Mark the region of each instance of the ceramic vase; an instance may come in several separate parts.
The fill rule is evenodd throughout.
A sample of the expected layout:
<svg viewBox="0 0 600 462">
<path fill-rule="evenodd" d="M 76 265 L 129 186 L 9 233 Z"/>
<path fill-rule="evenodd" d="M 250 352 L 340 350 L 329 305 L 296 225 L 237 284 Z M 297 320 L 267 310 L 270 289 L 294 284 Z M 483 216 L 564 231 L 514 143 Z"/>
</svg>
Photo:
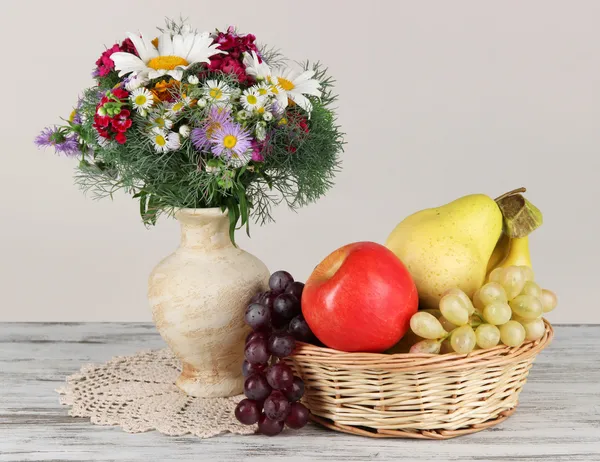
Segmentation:
<svg viewBox="0 0 600 462">
<path fill-rule="evenodd" d="M 244 312 L 250 298 L 255 294 L 267 289 L 269 274 L 267 267 L 257 258 L 233 245 L 229 236 L 229 222 L 227 214 L 216 208 L 204 209 L 179 209 L 175 215 L 181 226 L 181 241 L 178 248 L 155 267 L 149 278 L 149 298 L 156 327 L 173 352 L 182 362 L 182 372 L 176 382 L 177 386 L 189 395 L 197 397 L 226 397 L 241 393 L 243 389 L 243 378 L 241 367 L 244 357 L 244 340 L 250 329 L 244 324 Z"/>
</svg>

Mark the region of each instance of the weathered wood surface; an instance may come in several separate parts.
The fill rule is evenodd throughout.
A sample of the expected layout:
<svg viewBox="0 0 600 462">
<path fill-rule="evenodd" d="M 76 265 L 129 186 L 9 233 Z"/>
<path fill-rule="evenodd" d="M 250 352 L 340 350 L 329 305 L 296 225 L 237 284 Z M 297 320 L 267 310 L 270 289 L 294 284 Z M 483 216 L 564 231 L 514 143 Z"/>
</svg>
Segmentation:
<svg viewBox="0 0 600 462">
<path fill-rule="evenodd" d="M 447 441 L 376 440 L 327 431 L 312 425 L 298 432 L 287 432 L 275 438 L 227 435 L 205 440 L 189 437 L 168 437 L 155 432 L 129 435 L 118 428 L 93 426 L 85 419 L 68 417 L 66 407 L 60 406 L 55 389 L 62 385 L 65 377 L 77 371 L 83 363 L 103 362 L 114 356 L 131 354 L 139 350 L 163 347 L 163 343 L 151 324 L 6 324 L 0 324 L 0 461 L 68 461 L 99 460 L 159 462 L 171 460 L 184 461 L 214 460 L 219 461 L 259 460 L 428 461 L 600 461 L 600 326 L 557 326 L 554 343 L 538 357 L 521 397 L 521 402 L 515 415 L 499 426 L 483 432 Z"/>
</svg>

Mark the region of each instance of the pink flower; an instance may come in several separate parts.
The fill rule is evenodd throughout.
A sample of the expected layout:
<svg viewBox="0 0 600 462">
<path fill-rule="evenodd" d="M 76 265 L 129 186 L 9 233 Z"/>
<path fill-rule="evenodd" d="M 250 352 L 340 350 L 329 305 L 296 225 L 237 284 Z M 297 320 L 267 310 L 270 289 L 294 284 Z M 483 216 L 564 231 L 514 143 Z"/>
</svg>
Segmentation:
<svg viewBox="0 0 600 462">
<path fill-rule="evenodd" d="M 262 162 L 264 161 L 264 157 L 261 151 L 262 151 L 262 147 L 258 141 L 254 140 L 251 142 L 252 148 L 252 152 L 251 157 L 252 161 L 258 162 Z"/>
<path fill-rule="evenodd" d="M 247 76 L 244 65 L 240 61 L 235 59 L 228 55 L 217 55 L 210 58 L 210 64 L 207 68 L 211 71 L 220 71 L 229 74 L 235 75 L 240 83 L 244 83 L 250 80 L 250 76 Z"/>
<path fill-rule="evenodd" d="M 97 69 L 95 74 L 98 76 L 103 77 L 109 74 L 114 68 L 114 63 L 111 57 L 112 54 L 118 52 L 125 52 L 135 54 L 137 57 L 138 55 L 137 51 L 132 41 L 128 38 L 121 43 L 121 45 L 115 44 L 110 48 L 103 52 L 99 59 L 96 62 Z"/>
<path fill-rule="evenodd" d="M 99 59 L 96 62 L 97 70 L 97 74 L 102 77 L 107 76 L 114 68 L 114 63 L 110 57 L 114 53 L 120 51 L 120 47 L 117 43 L 110 48 L 103 52 Z"/>
<path fill-rule="evenodd" d="M 258 49 L 255 44 L 256 37 L 253 34 L 241 35 L 236 34 L 233 27 L 229 27 L 227 32 L 219 32 L 213 43 L 219 44 L 219 49 L 227 52 L 227 55 L 218 54 L 210 57 L 209 71 L 219 71 L 233 75 L 235 75 L 240 83 L 245 83 L 252 80 L 246 73 L 243 63 L 243 53 L 255 51 L 253 52 L 259 53 Z"/>
</svg>

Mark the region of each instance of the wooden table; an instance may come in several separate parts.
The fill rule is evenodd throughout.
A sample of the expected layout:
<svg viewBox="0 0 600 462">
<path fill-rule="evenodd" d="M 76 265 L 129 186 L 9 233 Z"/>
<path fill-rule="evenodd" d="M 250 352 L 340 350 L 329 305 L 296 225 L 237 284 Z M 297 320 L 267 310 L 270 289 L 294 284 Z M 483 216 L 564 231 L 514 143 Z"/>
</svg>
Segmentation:
<svg viewBox="0 0 600 462">
<path fill-rule="evenodd" d="M 538 358 L 521 395 L 521 401 L 516 414 L 502 424 L 487 431 L 445 441 L 379 440 L 336 433 L 311 425 L 298 432 L 287 432 L 277 437 L 227 435 L 205 440 L 189 437 L 169 437 L 158 433 L 128 434 L 117 428 L 94 426 L 85 419 L 68 417 L 67 408 L 59 405 L 55 389 L 62 385 L 66 376 L 78 371 L 82 363 L 103 362 L 114 356 L 131 354 L 141 349 L 161 348 L 164 344 L 151 324 L 88 324 L 0 323 L 0 461 L 32 461 L 101 460 L 159 462 L 170 460 L 185 461 L 213 460 L 217 461 L 262 460 L 425 461 L 600 461 L 600 326 L 556 326 L 556 340 Z"/>
</svg>

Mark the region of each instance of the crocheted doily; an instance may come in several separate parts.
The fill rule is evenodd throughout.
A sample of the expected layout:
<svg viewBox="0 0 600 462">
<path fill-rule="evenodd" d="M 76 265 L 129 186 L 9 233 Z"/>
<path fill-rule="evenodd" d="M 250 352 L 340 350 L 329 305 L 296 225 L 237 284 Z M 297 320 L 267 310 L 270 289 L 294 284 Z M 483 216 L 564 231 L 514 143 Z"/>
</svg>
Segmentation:
<svg viewBox="0 0 600 462">
<path fill-rule="evenodd" d="M 234 415 L 235 406 L 244 397 L 216 398 L 194 398 L 185 394 L 174 383 L 181 371 L 180 361 L 167 349 L 152 351 L 141 351 L 132 356 L 116 357 L 104 364 L 83 366 L 79 372 L 66 378 L 67 385 L 57 390 L 61 395 L 60 400 L 61 404 L 72 406 L 68 414 L 75 417 L 89 417 L 93 424 L 102 425 L 117 425 L 127 432 L 136 433 L 156 430 L 167 435 L 178 436 L 189 433 L 202 438 L 207 438 L 227 432 L 238 434 L 251 434 L 255 432 L 255 427 L 239 424 Z"/>
</svg>

